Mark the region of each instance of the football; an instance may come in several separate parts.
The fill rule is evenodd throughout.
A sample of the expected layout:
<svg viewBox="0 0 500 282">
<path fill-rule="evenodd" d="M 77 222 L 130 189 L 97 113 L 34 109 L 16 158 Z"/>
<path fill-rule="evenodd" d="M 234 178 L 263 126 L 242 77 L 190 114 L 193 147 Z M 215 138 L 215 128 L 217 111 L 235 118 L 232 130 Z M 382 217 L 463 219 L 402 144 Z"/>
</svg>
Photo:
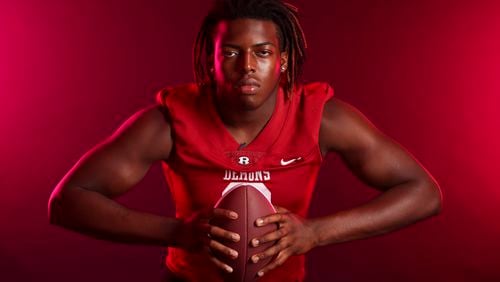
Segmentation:
<svg viewBox="0 0 500 282">
<path fill-rule="evenodd" d="M 251 257 L 255 254 L 260 253 L 271 246 L 276 242 L 266 242 L 254 248 L 251 244 L 251 240 L 268 233 L 278 228 L 278 224 L 273 224 L 257 227 L 255 223 L 256 219 L 276 212 L 270 200 L 270 192 L 265 186 L 242 184 L 227 188 L 222 195 L 214 207 L 235 211 L 238 215 L 238 219 L 234 220 L 217 218 L 212 220 L 211 224 L 239 234 L 240 238 L 240 242 L 225 241 L 220 242 L 238 252 L 238 258 L 232 259 L 221 254 L 213 253 L 217 258 L 233 268 L 233 272 L 228 274 L 224 277 L 226 281 L 253 281 L 258 278 L 257 272 L 270 262 L 273 258 L 264 259 L 256 263 L 251 262 Z"/>
</svg>

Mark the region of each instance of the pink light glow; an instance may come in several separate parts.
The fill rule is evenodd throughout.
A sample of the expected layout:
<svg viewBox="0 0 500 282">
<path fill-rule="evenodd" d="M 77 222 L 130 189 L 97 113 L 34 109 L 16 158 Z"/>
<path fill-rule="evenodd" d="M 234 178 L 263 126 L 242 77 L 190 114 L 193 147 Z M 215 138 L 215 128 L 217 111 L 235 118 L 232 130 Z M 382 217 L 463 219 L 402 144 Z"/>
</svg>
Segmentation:
<svg viewBox="0 0 500 282">
<path fill-rule="evenodd" d="M 498 221 L 500 194 L 498 179 L 500 148 L 500 5 L 493 1 L 333 1 L 298 1 L 309 46 L 309 60 L 306 66 L 305 80 L 328 80 L 335 88 L 337 97 L 354 104 L 380 128 L 408 148 L 433 174 L 442 186 L 445 199 L 443 213 L 438 217 L 387 236 L 318 249 L 310 254 L 308 267 L 311 281 L 323 281 L 325 277 L 346 281 L 365 281 L 369 278 L 382 281 L 499 281 L 500 225 Z M 0 260 L 4 264 L 1 279 L 16 277 L 16 281 L 27 281 L 34 277 L 41 281 L 86 281 L 90 280 L 157 281 L 161 248 L 126 246 L 97 241 L 47 225 L 46 204 L 52 188 L 84 152 L 110 134 L 132 113 L 154 101 L 154 93 L 163 86 L 191 81 L 191 45 L 209 2 L 201 1 L 195 5 L 188 1 L 25 1 L 0 2 L 0 183 L 2 187 L 0 210 Z M 310 215 L 323 215 L 363 202 L 375 194 L 352 177 L 336 158 L 330 157 L 321 175 Z M 154 167 L 142 184 L 120 201 L 139 209 L 170 215 L 174 212 L 158 167 Z"/>
</svg>

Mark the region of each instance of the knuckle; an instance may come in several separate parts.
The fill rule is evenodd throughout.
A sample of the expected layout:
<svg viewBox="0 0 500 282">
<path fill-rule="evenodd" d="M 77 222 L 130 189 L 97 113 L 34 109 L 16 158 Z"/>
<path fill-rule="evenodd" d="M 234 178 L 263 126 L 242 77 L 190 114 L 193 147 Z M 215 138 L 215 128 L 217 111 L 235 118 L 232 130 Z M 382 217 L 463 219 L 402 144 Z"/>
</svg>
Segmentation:
<svg viewBox="0 0 500 282">
<path fill-rule="evenodd" d="M 264 252 L 259 256 L 260 259 L 267 258 L 265 257 L 271 256 L 278 252 L 277 248 L 273 247 L 271 248 L 270 248 Z"/>
<path fill-rule="evenodd" d="M 216 241 L 210 239 L 209 244 L 208 242 L 208 246 L 212 249 L 216 250 L 218 249 L 218 245 L 217 245 Z"/>
<path fill-rule="evenodd" d="M 280 228 L 279 231 L 279 233 L 282 237 L 288 234 L 288 229 L 286 228 Z"/>
<path fill-rule="evenodd" d="M 228 231 L 224 233 L 225 236 L 224 236 L 226 240 L 235 241 L 239 239 L 239 234 Z"/>
<path fill-rule="evenodd" d="M 279 244 L 275 245 L 272 249 L 272 253 L 270 253 L 270 256 L 273 255 L 277 254 L 283 249 L 281 245 Z"/>
<path fill-rule="evenodd" d="M 279 243 L 280 250 L 281 249 L 283 249 L 287 247 L 288 245 L 287 241 L 285 240 L 281 240 Z"/>
<path fill-rule="evenodd" d="M 284 215 L 281 213 L 280 212 L 277 216 L 277 220 L 279 221 L 283 221 L 284 219 Z"/>
</svg>

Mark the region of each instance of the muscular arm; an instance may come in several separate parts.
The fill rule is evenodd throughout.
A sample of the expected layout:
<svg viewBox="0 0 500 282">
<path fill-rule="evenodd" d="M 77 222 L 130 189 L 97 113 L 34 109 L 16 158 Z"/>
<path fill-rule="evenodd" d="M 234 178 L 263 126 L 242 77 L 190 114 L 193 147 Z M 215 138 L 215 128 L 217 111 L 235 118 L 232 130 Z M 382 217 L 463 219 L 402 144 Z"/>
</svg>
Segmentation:
<svg viewBox="0 0 500 282">
<path fill-rule="evenodd" d="M 303 254 L 315 247 L 370 237 L 391 231 L 438 213 L 441 205 L 441 197 L 438 185 L 429 173 L 403 148 L 380 132 L 358 111 L 344 102 L 334 98 L 325 104 L 320 131 L 319 142 L 323 154 L 330 152 L 338 153 L 354 174 L 367 184 L 382 191 L 378 197 L 362 205 L 324 217 L 305 220 L 281 207 L 277 207 L 278 213 L 270 215 L 256 221 L 256 225 L 279 224 L 279 229 L 252 240 L 253 246 L 277 240 L 277 243 L 262 252 L 252 256 L 252 261 L 257 262 L 265 258 L 276 257 L 273 261 L 258 272 L 259 277 L 281 265 L 292 255 Z"/>
<path fill-rule="evenodd" d="M 51 223 L 84 233 L 97 238 L 120 242 L 161 245 L 175 245 L 174 234 L 179 225 L 178 220 L 132 210 L 125 207 L 116 202 L 112 199 L 125 193 L 141 180 L 153 162 L 168 158 L 172 145 L 172 140 L 170 134 L 170 127 L 165 115 L 159 107 L 151 107 L 138 112 L 128 120 L 109 138 L 85 154 L 57 185 L 49 200 L 49 219 Z"/>
<path fill-rule="evenodd" d="M 320 145 L 323 152 L 333 151 L 339 154 L 354 174 L 368 185 L 383 191 L 378 197 L 363 205 L 325 217 L 312 220 L 311 225 L 318 235 L 318 245 L 323 245 L 359 239 L 385 233 L 412 223 L 438 213 L 441 206 L 441 194 L 437 183 L 427 171 L 404 149 L 398 144 L 378 131 L 365 117 L 350 105 L 334 98 L 329 101 L 325 106 L 320 133 Z"/>
</svg>

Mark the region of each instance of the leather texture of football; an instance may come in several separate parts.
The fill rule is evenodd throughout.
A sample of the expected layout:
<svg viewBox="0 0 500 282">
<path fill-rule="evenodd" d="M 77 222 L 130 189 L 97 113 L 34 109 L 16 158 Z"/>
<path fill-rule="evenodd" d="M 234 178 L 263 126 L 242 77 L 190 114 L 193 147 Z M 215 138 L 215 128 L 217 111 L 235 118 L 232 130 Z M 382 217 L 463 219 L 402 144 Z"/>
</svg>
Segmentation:
<svg viewBox="0 0 500 282">
<path fill-rule="evenodd" d="M 262 190 L 254 186 L 245 184 L 234 187 L 219 199 L 215 207 L 232 210 L 238 213 L 238 220 L 216 218 L 212 220 L 211 224 L 239 234 L 240 238 L 240 242 L 226 241 L 220 241 L 225 245 L 237 251 L 239 255 L 235 260 L 221 254 L 213 253 L 217 258 L 233 268 L 233 273 L 224 274 L 224 281 L 254 281 L 258 279 L 257 272 L 270 262 L 272 258 L 265 259 L 256 263 L 251 262 L 252 256 L 265 250 L 276 242 L 270 242 L 254 247 L 251 244 L 251 240 L 268 233 L 278 228 L 277 224 L 271 224 L 259 227 L 255 225 L 256 219 L 276 212 L 272 204 L 264 194 Z M 268 188 L 263 188 L 269 193 Z"/>
</svg>

